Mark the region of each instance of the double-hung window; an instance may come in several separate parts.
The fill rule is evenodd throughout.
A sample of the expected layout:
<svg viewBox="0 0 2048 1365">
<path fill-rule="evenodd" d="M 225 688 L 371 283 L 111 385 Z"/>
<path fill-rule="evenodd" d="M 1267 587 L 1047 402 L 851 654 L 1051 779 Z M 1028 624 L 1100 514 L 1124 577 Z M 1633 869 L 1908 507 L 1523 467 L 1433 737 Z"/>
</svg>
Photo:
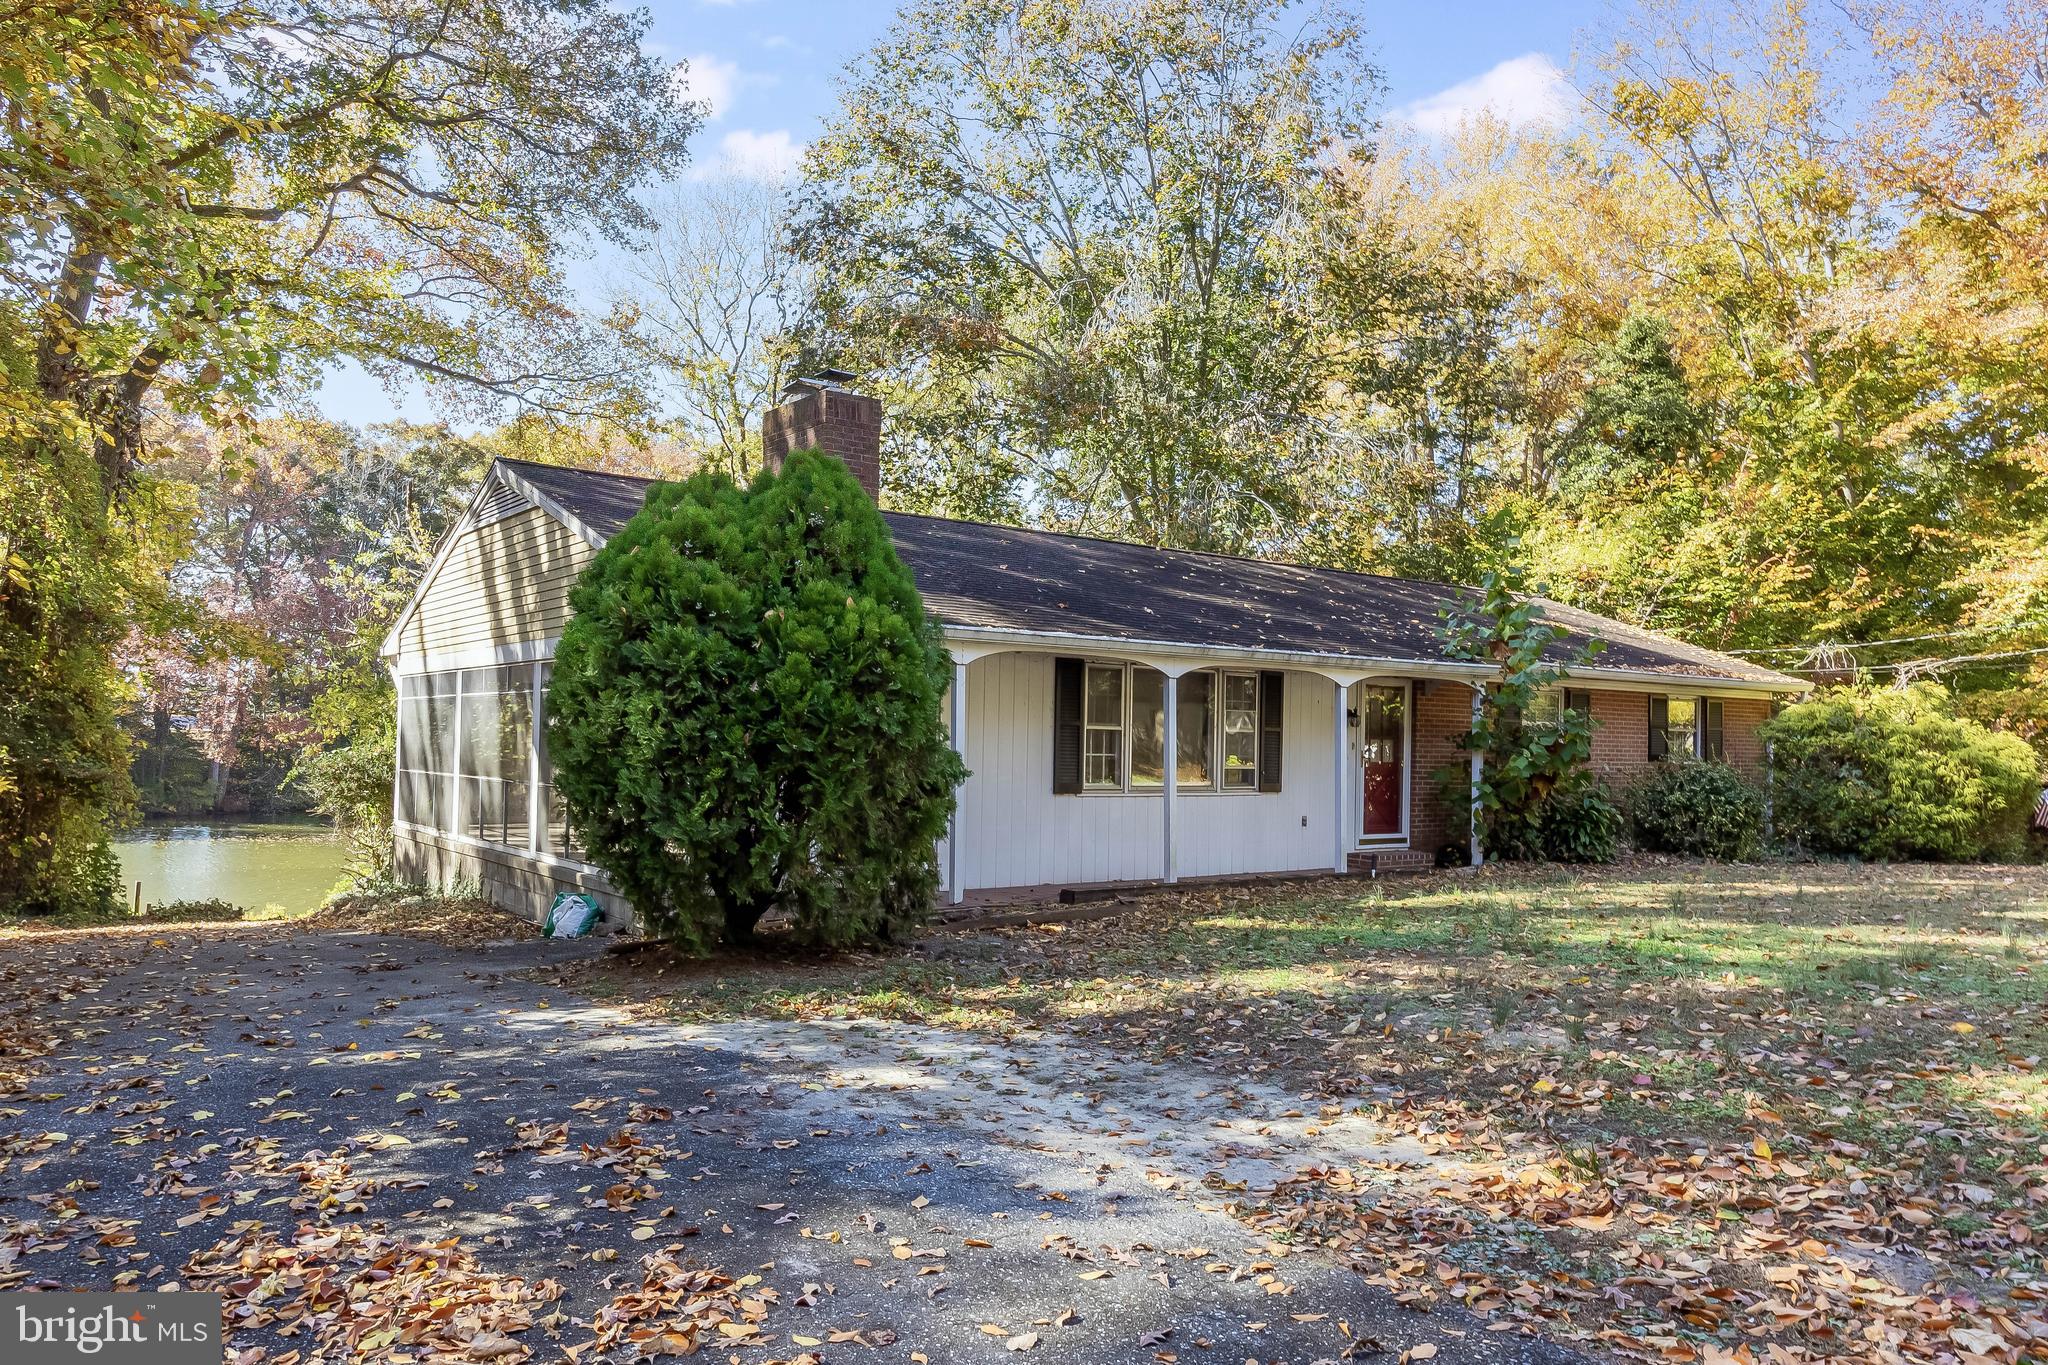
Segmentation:
<svg viewBox="0 0 2048 1365">
<path fill-rule="evenodd" d="M 1573 688 L 1546 688 L 1537 694 L 1523 711 L 1522 723 L 1526 729 L 1555 730 L 1562 722 L 1564 711 L 1571 710 L 1587 716 L 1591 715 L 1591 700 L 1589 691 Z"/>
<path fill-rule="evenodd" d="M 1649 757 L 1654 760 L 1675 757 L 1693 757 L 1720 761 L 1725 755 L 1724 703 L 1716 699 L 1653 695 L 1649 700 Z"/>
<path fill-rule="evenodd" d="M 1086 674 L 1082 786 L 1091 790 L 1115 790 L 1124 787 L 1125 686 L 1127 669 L 1120 665 L 1089 665 Z"/>
<path fill-rule="evenodd" d="M 1259 713 L 1258 700 L 1259 678 L 1254 673 L 1224 673 L 1222 677 L 1223 692 L 1221 737 L 1222 783 L 1226 789 L 1256 789 L 1258 784 Z"/>
</svg>

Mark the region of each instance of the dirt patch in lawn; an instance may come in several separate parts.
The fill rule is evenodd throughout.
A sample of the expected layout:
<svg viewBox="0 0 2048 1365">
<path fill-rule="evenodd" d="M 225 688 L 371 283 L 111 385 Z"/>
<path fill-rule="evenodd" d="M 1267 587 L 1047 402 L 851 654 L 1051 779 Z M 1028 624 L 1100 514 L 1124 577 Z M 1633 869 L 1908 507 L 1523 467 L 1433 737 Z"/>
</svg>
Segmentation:
<svg viewBox="0 0 2048 1365">
<path fill-rule="evenodd" d="M 1333 1158 L 1238 1199 L 1237 1215 L 1277 1241 L 1325 1246 L 1417 1308 L 1454 1300 L 1502 1323 L 1525 1322 L 1629 1356 L 1677 1361 L 1842 1358 L 2010 1362 L 2048 1352 L 2042 1243 L 2048 1235 L 2048 1092 L 2038 1068 L 2048 1036 L 2048 873 L 2041 870 L 1644 863 L 1612 869 L 1489 871 L 1391 882 L 1212 888 L 1149 896 L 1129 914 L 1100 922 L 939 932 L 903 953 L 795 964 L 772 954 L 689 963 L 653 957 L 575 967 L 578 988 L 674 1018 L 897 1018 L 995 1036 L 1051 1028 L 1072 1047 L 1184 1063 L 1285 1088 L 1427 1149 L 1429 1160 L 1358 1165 Z"/>
</svg>

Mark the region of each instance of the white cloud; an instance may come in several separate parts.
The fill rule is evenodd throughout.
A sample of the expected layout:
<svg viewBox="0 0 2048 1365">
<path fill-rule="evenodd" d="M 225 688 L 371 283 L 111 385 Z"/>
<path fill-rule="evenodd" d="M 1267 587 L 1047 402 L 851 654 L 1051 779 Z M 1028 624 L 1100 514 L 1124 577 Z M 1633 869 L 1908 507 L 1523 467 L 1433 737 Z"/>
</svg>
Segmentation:
<svg viewBox="0 0 2048 1365">
<path fill-rule="evenodd" d="M 1460 124 L 1485 111 L 1513 126 L 1542 123 L 1557 126 L 1570 122 L 1577 100 L 1561 69 L 1545 54 L 1533 52 L 1503 61 L 1482 74 L 1394 110 L 1391 116 L 1430 136 L 1444 136 L 1456 131 Z"/>
<path fill-rule="evenodd" d="M 719 143 L 720 162 L 709 168 L 710 172 L 742 175 L 772 181 L 782 180 L 793 174 L 798 167 L 805 150 L 804 144 L 795 141 L 787 129 L 760 132 L 744 129 L 736 129 L 726 134 Z"/>
<path fill-rule="evenodd" d="M 687 99 L 705 101 L 710 107 L 710 119 L 721 118 L 730 108 L 735 90 L 743 78 L 736 63 L 722 60 L 708 53 L 699 53 L 689 57 L 685 68 L 679 68 L 674 76 L 678 92 Z"/>
</svg>

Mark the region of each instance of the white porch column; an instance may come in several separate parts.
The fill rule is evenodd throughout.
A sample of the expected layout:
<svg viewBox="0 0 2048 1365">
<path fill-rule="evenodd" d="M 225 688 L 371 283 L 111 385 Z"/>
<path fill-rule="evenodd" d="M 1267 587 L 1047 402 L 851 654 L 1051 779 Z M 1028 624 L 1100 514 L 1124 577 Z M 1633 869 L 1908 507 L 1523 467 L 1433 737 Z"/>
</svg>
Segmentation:
<svg viewBox="0 0 2048 1365">
<path fill-rule="evenodd" d="M 961 835 L 962 825 L 961 812 L 964 805 L 965 783 L 964 779 L 955 792 L 955 806 L 949 822 L 947 857 L 947 883 L 949 904 L 960 904 L 965 896 L 962 878 Z M 952 746 L 964 766 L 966 761 L 967 699 L 968 658 L 956 655 L 950 699 L 951 718 L 950 735 Z"/>
<path fill-rule="evenodd" d="M 1178 735 L 1177 722 L 1178 673 L 1166 675 L 1162 689 L 1164 709 L 1163 798 L 1163 880 L 1169 884 L 1177 882 L 1175 823 L 1177 800 Z"/>
<path fill-rule="evenodd" d="M 1178 879 L 1176 820 L 1177 809 L 1178 725 L 1178 680 L 1185 674 L 1199 670 L 1205 664 L 1138 656 L 1133 661 L 1162 673 L 1163 717 L 1164 736 L 1162 802 L 1162 882 L 1175 883 Z"/>
<path fill-rule="evenodd" d="M 1475 747 L 1470 756 L 1470 793 L 1469 816 L 1470 864 L 1476 867 L 1483 864 L 1484 858 L 1480 829 L 1480 792 L 1483 770 L 1483 754 Z M 1473 690 L 1472 717 L 1475 733 L 1481 721 L 1485 696 L 1483 688 L 1475 686 Z"/>
<path fill-rule="evenodd" d="M 1348 872 L 1351 840 L 1347 817 L 1349 779 L 1348 766 L 1348 685 L 1342 678 L 1334 679 L 1333 735 L 1333 871 L 1340 874 Z"/>
</svg>

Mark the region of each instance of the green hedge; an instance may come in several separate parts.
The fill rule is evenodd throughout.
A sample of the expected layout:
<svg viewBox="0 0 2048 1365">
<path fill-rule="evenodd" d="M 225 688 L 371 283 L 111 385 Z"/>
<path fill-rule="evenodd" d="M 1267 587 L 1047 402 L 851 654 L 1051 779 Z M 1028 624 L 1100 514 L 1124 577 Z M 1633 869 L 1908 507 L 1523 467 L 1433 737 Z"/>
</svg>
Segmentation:
<svg viewBox="0 0 2048 1365">
<path fill-rule="evenodd" d="M 1637 846 L 1651 851 L 1732 860 L 1749 857 L 1759 848 L 1764 829 L 1764 804 L 1760 792 L 1734 768 L 1719 762 L 1674 761 L 1661 764 L 1656 772 L 1629 792 L 1628 813 Z"/>
<path fill-rule="evenodd" d="M 1774 753 L 1774 808 L 1778 834 L 1811 852 L 1881 859 L 1975 860 L 2015 857 L 2025 850 L 2026 826 L 2039 786 L 2037 757 L 2023 740 L 1957 716 L 1945 691 L 1930 683 L 1903 689 L 1845 688 L 1788 708 L 1761 731 Z"/>
</svg>

